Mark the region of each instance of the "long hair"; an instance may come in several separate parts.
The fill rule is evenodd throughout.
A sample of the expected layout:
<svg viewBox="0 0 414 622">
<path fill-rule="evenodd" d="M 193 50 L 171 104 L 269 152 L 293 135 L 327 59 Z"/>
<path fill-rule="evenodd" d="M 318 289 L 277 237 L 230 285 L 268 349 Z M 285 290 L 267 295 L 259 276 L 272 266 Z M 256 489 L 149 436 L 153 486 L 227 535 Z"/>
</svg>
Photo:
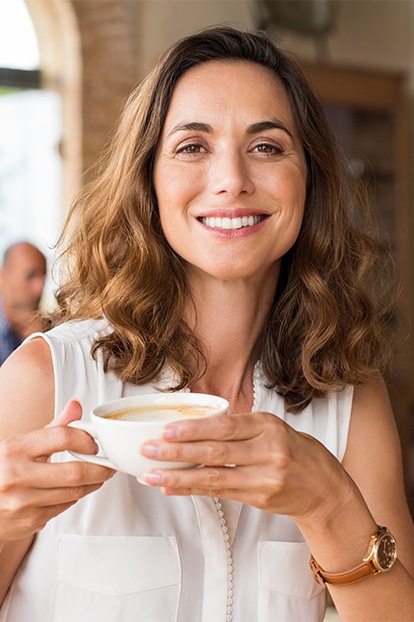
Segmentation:
<svg viewBox="0 0 414 622">
<path fill-rule="evenodd" d="M 184 308 L 191 300 L 185 271 L 180 259 L 169 246 L 162 232 L 153 183 L 154 156 L 174 89 L 180 77 L 192 67 L 213 60 L 249 61 L 265 67 L 281 81 L 286 91 L 307 162 L 307 194 L 303 223 L 296 243 L 284 257 L 276 297 L 261 337 L 261 359 L 270 387 L 281 393 L 291 411 L 299 411 L 314 397 L 323 396 L 328 391 L 366 380 L 372 372 L 387 365 L 390 349 L 386 337 L 389 320 L 389 308 L 383 295 L 387 288 L 387 270 L 377 267 L 385 255 L 369 216 L 368 204 L 347 173 L 346 164 L 320 104 L 295 61 L 263 32 L 247 32 L 220 25 L 184 38 L 163 55 L 148 77 L 133 91 L 126 105 L 113 138 L 102 160 L 95 181 L 87 185 L 72 207 L 60 241 L 65 243 L 66 274 L 57 295 L 61 320 L 107 317 L 111 330 L 94 341 L 93 354 L 101 353 L 107 370 L 112 369 L 121 380 L 139 384 L 154 381 L 165 368 L 171 369 L 177 379 L 174 389 L 182 388 L 203 374 L 205 363 L 202 346 L 184 321 Z"/>
</svg>

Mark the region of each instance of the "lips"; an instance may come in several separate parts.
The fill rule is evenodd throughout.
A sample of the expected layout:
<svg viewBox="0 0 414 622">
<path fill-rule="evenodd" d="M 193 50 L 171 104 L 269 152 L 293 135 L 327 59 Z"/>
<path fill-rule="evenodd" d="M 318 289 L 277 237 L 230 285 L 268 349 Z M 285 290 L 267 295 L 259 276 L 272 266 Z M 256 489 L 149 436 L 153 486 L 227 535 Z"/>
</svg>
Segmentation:
<svg viewBox="0 0 414 622">
<path fill-rule="evenodd" d="M 211 228 L 226 230 L 236 230 L 257 225 L 265 219 L 266 215 L 251 215 L 233 218 L 225 217 L 200 217 L 199 221 L 203 224 Z"/>
</svg>

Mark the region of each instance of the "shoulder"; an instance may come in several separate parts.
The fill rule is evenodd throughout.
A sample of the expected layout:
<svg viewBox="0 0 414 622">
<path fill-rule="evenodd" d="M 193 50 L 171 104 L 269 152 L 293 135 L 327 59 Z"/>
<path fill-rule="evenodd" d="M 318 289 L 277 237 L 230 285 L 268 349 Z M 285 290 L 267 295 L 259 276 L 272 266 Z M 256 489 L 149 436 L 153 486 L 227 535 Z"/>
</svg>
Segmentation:
<svg viewBox="0 0 414 622">
<path fill-rule="evenodd" d="M 49 384 L 53 379 L 53 369 L 50 349 L 45 341 L 39 337 L 35 337 L 15 350 L 0 368 L 0 384 L 11 379 L 15 376 L 19 376 L 19 382 L 24 384 L 29 383 L 36 379 L 42 384 Z"/>
<path fill-rule="evenodd" d="M 53 419 L 54 407 L 54 376 L 52 360 L 50 349 L 44 340 L 35 338 L 16 349 L 0 368 L 0 393 L 2 397 L 0 408 L 0 420 L 3 437 L 25 432 L 44 426 Z"/>
</svg>

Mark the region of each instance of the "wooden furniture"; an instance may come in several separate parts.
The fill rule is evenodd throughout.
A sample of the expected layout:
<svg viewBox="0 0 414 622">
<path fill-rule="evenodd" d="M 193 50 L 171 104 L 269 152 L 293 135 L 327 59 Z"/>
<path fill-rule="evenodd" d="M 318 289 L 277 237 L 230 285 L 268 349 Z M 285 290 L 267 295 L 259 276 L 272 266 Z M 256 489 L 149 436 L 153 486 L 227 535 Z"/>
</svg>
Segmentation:
<svg viewBox="0 0 414 622">
<path fill-rule="evenodd" d="M 409 451 L 414 441 L 413 426 L 411 422 L 412 401 L 414 380 L 412 323 L 413 313 L 412 303 L 411 240 L 413 236 L 411 223 L 410 178 L 411 166 L 407 88 L 405 75 L 396 72 L 372 71 L 322 64 L 304 64 L 304 70 L 325 106 L 329 117 L 351 164 L 363 177 L 372 188 L 378 209 L 390 235 L 398 270 L 403 281 L 398 310 L 400 326 L 395 344 L 396 369 L 389 383 L 390 395 L 401 439 L 406 472 L 409 467 Z M 414 483 L 414 474 L 407 472 L 407 479 Z"/>
</svg>

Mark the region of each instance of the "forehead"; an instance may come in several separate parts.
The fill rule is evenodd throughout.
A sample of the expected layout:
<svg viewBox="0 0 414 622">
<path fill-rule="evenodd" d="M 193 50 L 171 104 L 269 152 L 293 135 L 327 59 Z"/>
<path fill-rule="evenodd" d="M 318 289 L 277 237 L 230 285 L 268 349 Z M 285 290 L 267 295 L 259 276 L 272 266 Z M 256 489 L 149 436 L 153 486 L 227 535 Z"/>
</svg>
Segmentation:
<svg viewBox="0 0 414 622">
<path fill-rule="evenodd" d="M 279 78 L 269 69 L 254 62 L 239 60 L 215 60 L 205 62 L 190 69 L 178 81 L 171 99 L 165 123 L 166 126 L 176 122 L 177 118 L 193 118 L 198 114 L 208 115 L 216 113 L 221 114 L 230 114 L 235 118 L 250 114 L 283 117 L 292 124 L 292 115 L 290 103 L 284 86 Z"/>
<path fill-rule="evenodd" d="M 29 246 L 19 246 L 9 252 L 10 254 L 5 267 L 22 273 L 35 270 L 41 272 L 45 272 L 46 268 L 46 262 L 44 256 L 37 250 Z"/>
</svg>

